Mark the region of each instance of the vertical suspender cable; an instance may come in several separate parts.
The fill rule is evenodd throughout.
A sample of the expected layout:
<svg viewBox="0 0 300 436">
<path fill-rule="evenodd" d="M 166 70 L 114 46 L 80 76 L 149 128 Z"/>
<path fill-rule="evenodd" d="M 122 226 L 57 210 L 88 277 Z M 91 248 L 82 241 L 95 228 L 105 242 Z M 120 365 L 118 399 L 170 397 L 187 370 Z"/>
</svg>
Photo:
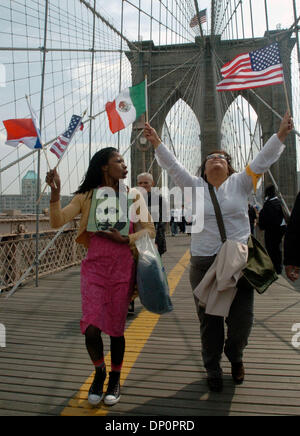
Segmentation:
<svg viewBox="0 0 300 436">
<path fill-rule="evenodd" d="M 123 47 L 123 37 L 124 11 L 124 0 L 121 0 L 122 3 L 121 8 L 121 29 L 120 48 L 120 54 L 119 73 L 119 93 L 121 92 L 122 82 L 122 67 Z M 120 131 L 118 131 L 118 151 L 120 151 Z"/>
<path fill-rule="evenodd" d="M 95 52 L 95 27 L 96 23 L 95 18 L 96 20 L 96 15 L 97 14 L 93 13 L 93 33 L 92 50 L 91 48 L 92 54 L 91 77 L 90 99 L 90 117 L 92 117 L 93 112 L 93 97 L 94 83 L 93 85 L 94 77 L 94 72 Z M 89 162 L 91 159 L 91 155 L 92 135 L 92 127 L 93 119 L 91 118 L 90 122 L 89 131 Z M 94 11 L 96 11 L 96 1 L 98 0 L 94 0 Z"/>
<path fill-rule="evenodd" d="M 139 0 L 138 17 L 138 41 L 141 41 L 141 0 Z"/>
<path fill-rule="evenodd" d="M 268 9 L 267 0 L 264 0 L 265 5 L 265 9 L 266 23 L 267 32 L 269 32 L 269 26 L 268 13 Z"/>
<path fill-rule="evenodd" d="M 297 24 L 296 27 L 295 32 L 296 30 L 296 39 L 297 49 L 298 63 L 298 67 L 299 77 L 300 79 L 300 48 L 299 31 L 299 24 Z M 296 23 L 298 18 L 297 15 L 296 0 L 293 0 L 293 4 L 294 16 L 295 23 Z"/>
<path fill-rule="evenodd" d="M 243 4 L 241 1 L 241 13 L 242 29 L 242 35 L 243 39 L 245 39 L 245 35 L 244 20 Z"/>
<path fill-rule="evenodd" d="M 249 0 L 250 14 L 251 22 L 252 38 L 254 38 L 254 33 L 253 18 L 252 4 L 252 0 Z"/>
<path fill-rule="evenodd" d="M 46 61 L 47 41 L 48 19 L 49 4 L 48 0 L 46 0 L 45 7 L 44 38 L 43 45 L 42 49 L 43 53 L 42 72 L 41 83 L 40 110 L 39 118 L 40 126 L 40 131 L 42 131 L 42 125 L 43 109 L 44 97 L 45 77 Z M 36 244 L 35 267 L 36 271 L 35 280 L 36 287 L 38 287 L 39 267 L 39 202 L 36 202 Z M 41 154 L 40 149 L 38 149 L 37 168 L 37 173 L 38 173 L 36 190 L 37 200 L 40 196 L 40 168 Z"/>
</svg>

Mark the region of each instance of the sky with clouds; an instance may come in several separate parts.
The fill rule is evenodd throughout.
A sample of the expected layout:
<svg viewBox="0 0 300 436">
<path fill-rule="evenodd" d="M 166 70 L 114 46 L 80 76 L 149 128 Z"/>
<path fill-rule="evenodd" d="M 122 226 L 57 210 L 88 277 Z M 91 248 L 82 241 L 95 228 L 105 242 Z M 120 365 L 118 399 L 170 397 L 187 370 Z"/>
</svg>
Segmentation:
<svg viewBox="0 0 300 436">
<path fill-rule="evenodd" d="M 46 141 L 65 130 L 72 113 L 81 113 L 90 105 L 90 81 L 91 59 L 90 53 L 79 53 L 48 52 L 47 57 L 45 96 L 44 125 L 43 133 Z M 40 87 L 41 53 L 37 51 L 27 52 L 18 52 L 0 51 L 0 64 L 5 66 L 6 78 L 6 87 L 0 87 L 0 119 L 29 116 L 24 96 L 25 92 L 31 95 L 32 106 L 38 111 L 40 100 Z M 130 3 L 142 9 L 143 13 L 139 16 L 137 9 L 124 0 L 123 32 L 130 41 L 153 39 L 155 44 L 193 42 L 196 33 L 188 27 L 188 21 L 195 13 L 193 0 L 187 1 L 185 11 L 179 14 L 183 29 L 185 19 L 185 31 L 178 32 L 179 26 L 168 17 L 164 8 L 159 9 L 158 0 L 131 0 Z M 41 47 L 43 43 L 43 29 L 44 3 L 39 0 L 27 0 L 23 2 L 11 2 L 0 0 L 0 47 Z M 78 0 L 51 0 L 48 48 L 90 48 L 93 36 L 91 15 Z M 119 73 L 120 57 L 119 53 L 101 53 L 95 56 L 95 77 L 93 114 L 104 109 L 105 102 L 114 98 L 119 88 Z M 71 174 L 71 181 L 64 181 L 66 193 L 74 191 L 74 187 L 80 180 L 87 164 L 86 145 L 89 139 L 89 131 L 87 127 L 83 133 L 79 133 L 74 148 L 76 155 L 75 161 L 67 156 L 62 165 L 62 174 Z M 267 0 L 269 28 L 274 29 L 279 25 L 283 28 L 289 28 L 293 22 L 293 0 Z M 28 159 L 2 175 L 0 181 L 5 194 L 19 191 L 18 171 L 22 175 L 28 169 L 36 168 L 36 162 Z M 92 146 L 94 152 L 100 146 L 115 145 L 118 138 L 109 132 L 105 115 L 101 115 L 94 123 Z M 121 30 L 121 0 L 97 0 L 97 9 L 116 29 Z M 116 50 L 120 47 L 120 39 L 118 35 L 99 22 L 96 29 L 96 48 Z M 0 125 L 0 159 L 3 166 L 30 151 L 23 145 L 16 150 L 5 145 L 6 133 Z M 265 0 L 252 0 L 255 36 L 262 36 L 266 29 Z M 243 0 L 245 38 L 251 36 L 249 0 Z M 122 86 L 130 86 L 131 76 L 129 63 L 124 55 L 122 62 Z M 198 0 L 200 10 L 207 9 L 208 17 L 208 24 L 203 26 L 205 32 L 209 34 L 210 14 L 210 0 Z M 120 135 L 122 146 L 127 148 L 130 138 L 130 133 L 128 129 Z M 166 19 L 175 32 L 165 31 L 164 25 L 158 23 L 166 23 Z M 42 173 L 48 169 L 42 158 Z M 168 1 L 169 8 L 179 2 Z M 241 21 L 237 25 L 238 32 L 241 33 Z M 51 164 L 55 164 L 54 156 L 50 156 Z M 299 12 L 300 0 L 295 0 Z M 162 0 L 162 4 L 167 4 L 167 0 Z M 153 19 L 148 18 L 151 12 Z"/>
</svg>

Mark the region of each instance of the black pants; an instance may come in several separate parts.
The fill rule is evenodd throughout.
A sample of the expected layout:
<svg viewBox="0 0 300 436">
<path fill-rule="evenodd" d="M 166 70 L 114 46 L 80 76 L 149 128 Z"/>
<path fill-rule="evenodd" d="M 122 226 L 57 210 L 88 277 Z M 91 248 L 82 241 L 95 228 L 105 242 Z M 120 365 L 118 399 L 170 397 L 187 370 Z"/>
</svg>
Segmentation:
<svg viewBox="0 0 300 436">
<path fill-rule="evenodd" d="M 205 308 L 199 306 L 196 296 L 194 297 L 198 316 L 200 323 L 200 332 L 202 347 L 202 354 L 203 362 L 209 377 L 218 377 L 222 375 L 222 371 L 220 364 L 223 351 L 230 362 L 234 363 L 241 362 L 243 357 L 243 352 L 248 343 L 248 338 L 250 334 L 253 323 L 254 290 L 247 285 L 247 283 L 240 280 L 237 287 L 237 292 L 230 309 L 228 317 L 225 320 L 227 327 L 227 337 L 225 341 L 225 335 L 224 318 L 220 316 L 209 315 L 205 313 Z M 192 256 L 190 270 L 190 282 L 193 290 L 196 288 L 213 262 L 216 257 L 202 257 Z"/>
<path fill-rule="evenodd" d="M 282 255 L 281 242 L 286 230 L 286 226 L 281 226 L 273 229 L 265 230 L 265 246 L 268 253 L 274 265 L 277 274 L 282 274 Z"/>
</svg>

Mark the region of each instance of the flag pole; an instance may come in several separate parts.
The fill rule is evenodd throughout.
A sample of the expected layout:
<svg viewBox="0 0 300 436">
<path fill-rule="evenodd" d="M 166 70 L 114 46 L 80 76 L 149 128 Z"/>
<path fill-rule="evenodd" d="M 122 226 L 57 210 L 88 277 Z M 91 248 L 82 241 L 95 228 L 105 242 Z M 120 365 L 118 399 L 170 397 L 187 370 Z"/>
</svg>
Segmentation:
<svg viewBox="0 0 300 436">
<path fill-rule="evenodd" d="M 284 90 L 287 106 L 287 110 L 289 114 L 290 116 L 291 114 L 291 113 L 289 101 L 287 88 L 285 79 L 284 77 L 283 84 Z"/>
<path fill-rule="evenodd" d="M 49 168 L 50 171 L 51 168 L 46 151 L 46 150 L 41 139 L 40 135 L 38 135 L 39 140 L 41 144 L 41 146 L 45 156 L 47 164 Z M 29 96 L 27 95 L 25 95 L 26 100 L 30 111 L 32 117 L 32 115 L 31 106 L 29 100 Z"/>
<path fill-rule="evenodd" d="M 272 111 L 272 112 L 278 119 L 282 120 L 284 118 L 276 111 L 263 99 L 256 93 L 255 94 L 254 90 L 249 88 L 249 91 L 265 105 L 268 109 Z M 291 131 L 294 133 L 298 136 L 300 137 L 300 132 L 298 131 L 295 128 Z"/>
<path fill-rule="evenodd" d="M 149 122 L 148 105 L 148 86 L 147 73 L 145 76 L 145 105 L 146 107 L 145 118 L 147 124 Z"/>
<path fill-rule="evenodd" d="M 285 97 L 287 106 L 287 110 L 289 114 L 290 116 L 291 114 L 290 105 L 289 101 L 287 88 L 286 83 L 283 67 L 282 66 L 283 74 L 283 84 Z M 278 47 L 279 49 L 278 39 L 277 37 L 276 40 L 277 45 L 278 43 Z"/>
<path fill-rule="evenodd" d="M 36 203 L 37 204 L 39 204 L 44 194 L 47 187 L 47 185 L 46 183 L 42 191 L 39 198 Z M 66 150 L 65 150 L 59 159 L 58 162 L 54 168 L 56 170 L 58 168 L 59 164 L 61 161 L 64 155 Z M 78 127 L 74 132 L 70 139 L 69 143 L 70 143 L 74 135 L 77 131 L 79 127 L 80 124 L 78 122 Z M 87 111 L 87 108 L 83 113 L 81 117 L 82 120 L 85 115 L 86 115 Z M 55 184 L 55 181 L 54 184 L 56 188 L 57 188 Z"/>
</svg>

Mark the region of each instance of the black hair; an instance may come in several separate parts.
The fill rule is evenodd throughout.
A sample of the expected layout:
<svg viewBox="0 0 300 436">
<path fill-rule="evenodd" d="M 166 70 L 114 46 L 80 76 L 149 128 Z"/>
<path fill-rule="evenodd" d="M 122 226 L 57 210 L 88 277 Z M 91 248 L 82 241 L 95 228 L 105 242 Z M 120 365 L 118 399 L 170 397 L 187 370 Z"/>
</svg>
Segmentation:
<svg viewBox="0 0 300 436">
<path fill-rule="evenodd" d="M 103 174 L 102 167 L 108 164 L 109 159 L 111 158 L 114 153 L 118 153 L 117 149 L 113 147 L 107 147 L 102 149 L 95 153 L 91 160 L 87 171 L 83 180 L 75 194 L 84 193 L 96 188 L 104 182 L 103 178 Z"/>
<path fill-rule="evenodd" d="M 271 198 L 276 196 L 276 192 L 275 187 L 272 183 L 271 185 L 268 185 L 265 190 L 265 198 Z"/>
<path fill-rule="evenodd" d="M 231 157 L 226 151 L 222 150 L 217 150 L 209 153 L 208 155 L 213 154 L 220 154 L 224 155 L 228 164 L 228 166 L 229 176 L 236 172 L 231 165 L 231 161 L 232 159 Z M 201 177 L 206 181 L 207 181 L 205 174 L 205 167 L 207 160 L 207 155 L 206 157 L 198 170 L 197 175 Z"/>
</svg>

